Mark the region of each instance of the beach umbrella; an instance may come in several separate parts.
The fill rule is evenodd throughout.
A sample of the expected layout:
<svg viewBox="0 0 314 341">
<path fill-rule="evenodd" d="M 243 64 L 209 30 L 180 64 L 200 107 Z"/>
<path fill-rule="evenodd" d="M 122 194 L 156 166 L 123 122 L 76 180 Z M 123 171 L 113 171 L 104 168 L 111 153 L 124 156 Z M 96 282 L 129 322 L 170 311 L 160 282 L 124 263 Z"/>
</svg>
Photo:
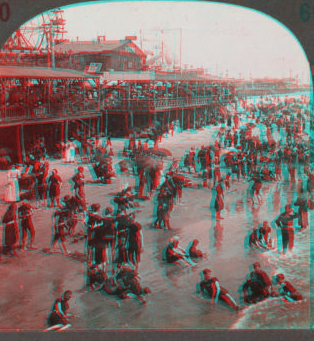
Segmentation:
<svg viewBox="0 0 314 341">
<path fill-rule="evenodd" d="M 11 149 L 4 147 L 0 149 L 0 156 L 7 155 L 9 155 L 13 153 L 13 151 Z"/>
<path fill-rule="evenodd" d="M 138 136 L 141 138 L 150 138 L 151 136 L 151 135 L 147 133 L 143 133 Z"/>
<path fill-rule="evenodd" d="M 155 160 L 155 159 L 150 156 L 147 155 L 143 155 L 136 158 L 135 161 L 136 162 L 139 169 L 142 169 L 148 167 L 156 167 L 158 165 L 158 161 Z"/>
<path fill-rule="evenodd" d="M 4 156 L 0 156 L 0 163 L 5 164 L 3 165 L 7 165 L 11 163 L 11 160 L 9 156 L 7 155 L 2 155 Z"/>
<path fill-rule="evenodd" d="M 116 80 L 112 81 L 111 81 L 106 84 L 113 86 L 118 85 L 118 81 L 114 81 Z"/>
<path fill-rule="evenodd" d="M 232 153 L 233 152 L 238 152 L 238 150 L 236 148 L 232 147 L 228 147 L 227 150 Z"/>
<path fill-rule="evenodd" d="M 172 153 L 168 150 L 164 148 L 149 148 L 149 149 L 145 151 L 145 153 L 150 154 L 157 155 L 155 156 L 165 157 L 172 156 Z"/>
<path fill-rule="evenodd" d="M 231 147 L 230 149 L 228 148 L 229 149 L 224 149 L 220 151 L 220 157 L 227 155 L 230 155 L 235 153 L 239 151 L 235 148 L 231 148 L 233 149 L 231 150 L 230 151 Z"/>
<path fill-rule="evenodd" d="M 118 163 L 118 164 L 120 168 L 121 172 L 123 169 L 127 169 L 132 167 L 132 162 L 128 160 L 123 160 Z"/>
</svg>

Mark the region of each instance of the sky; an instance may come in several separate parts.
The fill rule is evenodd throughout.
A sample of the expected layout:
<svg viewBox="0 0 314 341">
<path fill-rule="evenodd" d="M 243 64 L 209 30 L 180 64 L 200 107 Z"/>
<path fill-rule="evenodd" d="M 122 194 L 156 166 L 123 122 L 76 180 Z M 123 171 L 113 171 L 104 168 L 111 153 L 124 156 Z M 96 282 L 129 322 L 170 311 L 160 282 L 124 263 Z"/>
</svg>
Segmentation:
<svg viewBox="0 0 314 341">
<path fill-rule="evenodd" d="M 90 4 L 63 7 L 66 24 L 67 38 L 72 39 L 89 40 L 94 39 L 99 35 L 105 35 L 107 40 L 123 39 L 126 35 L 134 35 L 138 37 L 136 44 L 140 47 L 140 30 L 146 29 L 182 29 L 181 52 L 181 66 L 203 67 L 213 74 L 232 77 L 255 78 L 269 77 L 274 78 L 293 77 L 297 75 L 307 84 L 310 79 L 310 74 L 308 62 L 301 46 L 293 35 L 283 25 L 271 18 L 261 13 L 242 7 L 206 2 L 142 2 L 132 1 L 128 2 L 99 2 Z M 176 46 L 180 41 L 180 34 L 176 34 Z"/>
</svg>

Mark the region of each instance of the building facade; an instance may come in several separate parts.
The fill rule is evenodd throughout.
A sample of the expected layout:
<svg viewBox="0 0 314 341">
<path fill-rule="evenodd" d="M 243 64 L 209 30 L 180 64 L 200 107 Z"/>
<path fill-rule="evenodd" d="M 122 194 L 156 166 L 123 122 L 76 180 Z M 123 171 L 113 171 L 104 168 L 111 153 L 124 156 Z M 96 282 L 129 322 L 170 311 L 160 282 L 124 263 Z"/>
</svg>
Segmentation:
<svg viewBox="0 0 314 341">
<path fill-rule="evenodd" d="M 61 68 L 70 68 L 79 71 L 83 71 L 95 66 L 98 67 L 98 72 L 105 72 L 110 70 L 121 71 L 135 71 L 142 70 L 146 62 L 146 56 L 130 38 L 125 40 L 115 41 L 106 41 L 102 42 L 98 41 L 94 42 L 80 42 L 62 43 L 55 46 L 54 49 L 56 63 L 56 67 Z"/>
</svg>

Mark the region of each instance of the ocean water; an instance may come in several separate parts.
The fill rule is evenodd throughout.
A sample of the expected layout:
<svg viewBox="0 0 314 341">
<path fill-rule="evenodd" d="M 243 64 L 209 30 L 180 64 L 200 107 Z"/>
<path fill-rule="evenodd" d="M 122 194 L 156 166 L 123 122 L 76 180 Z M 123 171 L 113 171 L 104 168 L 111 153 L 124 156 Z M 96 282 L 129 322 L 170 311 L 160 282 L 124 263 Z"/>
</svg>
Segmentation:
<svg viewBox="0 0 314 341">
<path fill-rule="evenodd" d="M 139 269 L 143 284 L 148 286 L 152 291 L 147 304 L 143 306 L 132 300 L 120 300 L 102 293 L 86 293 L 80 296 L 78 303 L 84 310 L 84 329 L 112 328 L 149 329 L 191 329 L 250 329 L 309 328 L 310 324 L 310 233 L 309 229 L 296 234 L 294 253 L 286 258 L 279 257 L 281 243 L 279 230 L 274 229 L 274 220 L 283 210 L 285 204 L 296 199 L 296 184 L 278 184 L 274 182 L 264 183 L 262 188 L 263 204 L 253 208 L 248 198 L 248 185 L 243 182 L 232 184 L 233 193 L 226 194 L 224 220 L 216 222 L 211 216 L 212 212 L 209 208 L 211 201 L 211 191 L 203 189 L 185 189 L 183 196 L 183 206 L 176 206 L 170 221 L 180 239 L 180 245 L 185 248 L 192 239 L 199 239 L 201 248 L 206 252 L 206 258 L 190 269 L 165 263 L 162 258 L 164 247 L 173 233 L 150 230 L 144 231 L 146 238 L 145 257 L 141 263 Z M 241 287 L 247 275 L 252 269 L 251 265 L 258 260 L 270 277 L 282 272 L 286 277 L 305 298 L 300 302 L 286 302 L 279 298 L 272 298 L 252 306 L 245 306 L 242 300 Z M 220 303 L 212 304 L 205 300 L 197 299 L 196 286 L 200 279 L 200 272 L 205 268 L 210 268 L 214 276 L 218 278 L 221 286 L 227 289 L 236 302 L 245 307 L 241 312 L 234 312 L 227 305 Z M 268 220 L 273 229 L 271 237 L 275 240 L 275 249 L 262 253 L 249 249 L 246 243 L 250 230 L 264 220 Z M 194 207 L 193 215 L 189 210 Z"/>
</svg>

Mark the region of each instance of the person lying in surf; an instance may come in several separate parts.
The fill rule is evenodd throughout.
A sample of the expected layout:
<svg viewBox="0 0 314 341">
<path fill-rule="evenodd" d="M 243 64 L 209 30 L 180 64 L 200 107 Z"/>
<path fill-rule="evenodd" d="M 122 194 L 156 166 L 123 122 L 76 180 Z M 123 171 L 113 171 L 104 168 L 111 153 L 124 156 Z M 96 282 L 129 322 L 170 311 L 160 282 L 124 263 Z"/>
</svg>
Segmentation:
<svg viewBox="0 0 314 341">
<path fill-rule="evenodd" d="M 151 293 L 150 289 L 146 287 L 142 287 L 140 283 L 140 279 L 137 271 L 130 266 L 125 264 L 119 268 L 114 276 L 107 279 L 103 285 L 102 288 L 105 292 L 111 295 L 117 295 L 120 299 L 131 298 L 135 298 L 142 304 L 146 303 L 146 301 L 142 295 Z"/>
<path fill-rule="evenodd" d="M 92 266 L 88 269 L 87 273 L 88 277 L 88 289 L 91 291 L 96 291 L 100 290 L 105 280 L 104 276 L 101 270 L 96 266 Z"/>
<path fill-rule="evenodd" d="M 278 274 L 274 276 L 274 279 L 276 283 L 279 287 L 278 289 L 278 293 L 274 292 L 273 291 L 272 296 L 281 296 L 287 300 L 291 302 L 295 301 L 299 301 L 303 299 L 303 298 L 302 294 L 295 289 L 290 282 L 289 282 L 285 280 L 285 276 L 282 274 Z"/>
<path fill-rule="evenodd" d="M 220 301 L 227 303 L 230 307 L 236 311 L 240 309 L 238 305 L 225 288 L 221 287 L 217 278 L 215 277 L 211 277 L 211 272 L 213 272 L 209 269 L 205 269 L 202 273 L 204 278 L 204 280 L 200 282 L 199 286 L 200 288 L 200 294 L 205 298 L 210 298 L 212 303 Z"/>
</svg>

